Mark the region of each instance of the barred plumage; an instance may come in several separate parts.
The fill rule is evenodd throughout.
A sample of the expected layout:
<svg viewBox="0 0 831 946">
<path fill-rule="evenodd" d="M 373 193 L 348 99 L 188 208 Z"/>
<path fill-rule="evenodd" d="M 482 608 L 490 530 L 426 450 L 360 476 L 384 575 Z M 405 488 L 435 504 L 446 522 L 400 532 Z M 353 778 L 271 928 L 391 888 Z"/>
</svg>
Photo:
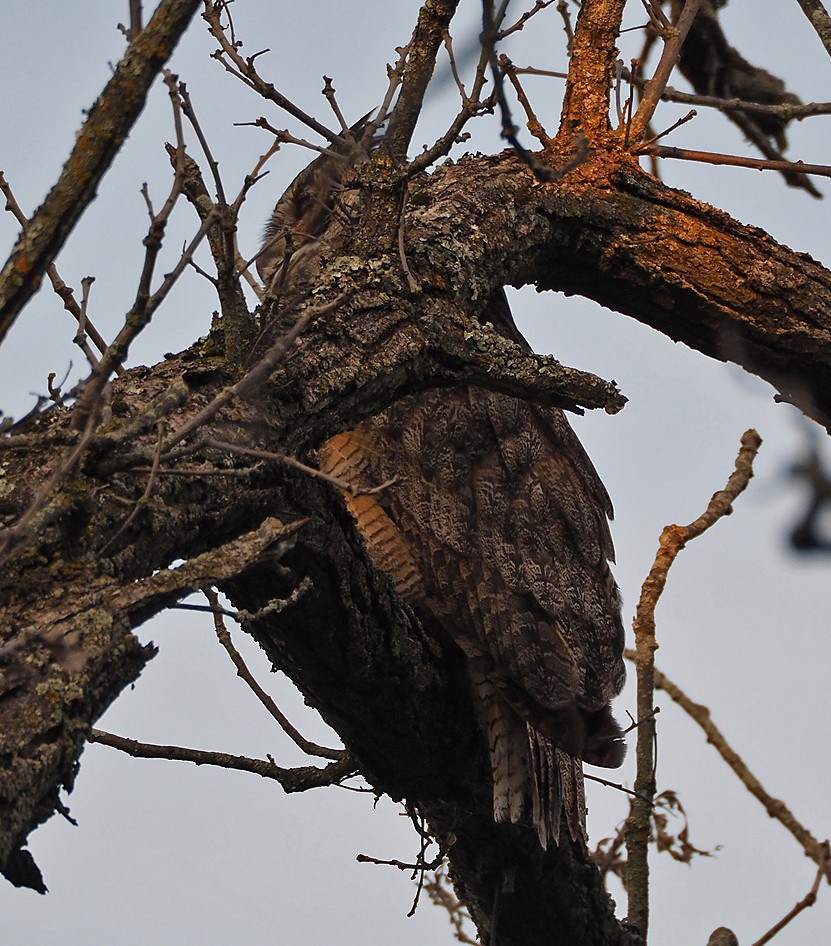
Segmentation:
<svg viewBox="0 0 831 946">
<path fill-rule="evenodd" d="M 626 748 L 609 706 L 623 685 L 623 632 L 618 591 L 608 566 L 614 555 L 608 522 L 613 510 L 607 492 L 562 412 L 476 388 L 434 390 L 406 397 L 356 429 L 335 436 L 319 452 L 319 467 L 360 488 L 370 488 L 392 479 L 394 484 L 376 494 L 345 498 L 379 567 L 391 576 L 400 595 L 438 620 L 467 657 L 471 687 L 488 744 L 494 783 L 494 820 L 533 823 L 543 846 L 559 840 L 562 816 L 572 839 L 586 836 L 582 762 L 614 767 L 621 763 Z M 319 221 L 321 207 L 330 215 L 344 167 L 324 155 L 297 178 L 274 210 L 270 240 L 258 266 L 267 285 L 282 271 L 283 284 L 320 255 L 311 242 L 334 238 L 337 229 Z M 522 345 L 526 345 L 513 322 L 504 293 L 498 293 L 480 316 Z M 283 233 L 291 233 L 297 254 L 286 260 Z M 304 205 L 307 220 L 297 218 Z"/>
</svg>

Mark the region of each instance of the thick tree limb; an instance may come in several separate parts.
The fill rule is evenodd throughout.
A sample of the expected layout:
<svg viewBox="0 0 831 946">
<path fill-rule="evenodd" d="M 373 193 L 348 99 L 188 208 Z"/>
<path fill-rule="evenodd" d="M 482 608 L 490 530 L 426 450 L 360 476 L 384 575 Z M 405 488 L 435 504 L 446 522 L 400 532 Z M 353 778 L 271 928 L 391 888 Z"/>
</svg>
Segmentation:
<svg viewBox="0 0 831 946">
<path fill-rule="evenodd" d="M 232 381 L 220 359 L 206 357 L 199 346 L 152 369 L 135 369 L 114 383 L 113 401 L 120 409 L 54 497 L 56 513 L 6 574 L 0 594 L 7 625 L 0 653 L 10 724 L 2 727 L 5 751 L 19 761 L 4 797 L 27 796 L 24 814 L 4 824 L 4 852 L 11 852 L 50 811 L 61 783 L 71 784 L 83 732 L 148 659 L 128 629 L 190 588 L 243 572 L 262 556 L 252 547 L 236 559 L 219 554 L 231 572 L 202 567 L 198 556 L 264 526 L 266 518 L 306 518 L 329 502 L 282 465 L 226 453 L 210 443 L 231 442 L 300 455 L 408 391 L 435 384 L 476 383 L 554 403 L 569 399 L 575 388 L 551 373 L 552 363 L 532 358 L 470 317 L 503 281 L 589 295 L 715 357 L 734 360 L 767 378 L 821 420 L 831 416 L 831 275 L 812 260 L 776 244 L 770 237 L 651 179 L 627 155 L 599 153 L 563 180 L 541 187 L 513 154 L 468 159 L 433 174 L 404 222 L 408 256 L 423 291 L 413 298 L 394 258 L 337 257 L 320 272 L 315 299 L 342 297 L 342 305 L 310 321 L 291 354 L 261 386 L 192 422 Z M 66 448 L 67 411 L 35 423 L 18 448 L 6 443 L 4 515 L 11 526 L 45 486 Z M 174 447 L 160 462 L 171 469 L 181 460 L 248 476 L 160 477 L 141 512 L 98 562 L 98 552 L 115 535 L 146 486 L 146 473 L 130 472 L 132 465 L 147 466 L 155 454 L 159 419 L 165 423 Z M 438 791 L 382 765 L 384 755 L 364 750 L 377 783 L 407 785 L 407 792 Z M 20 726 L 44 711 L 35 689 L 46 678 L 58 696 L 43 730 Z M 327 554 L 318 545 L 314 599 L 327 597 L 335 564 Z M 16 669 L 24 648 L 45 669 L 30 677 Z M 79 636 L 91 650 L 78 667 L 66 642 Z M 595 404 L 614 406 L 614 391 L 595 381 Z M 61 732 L 31 755 L 37 731 Z M 302 687 L 316 672 L 292 657 Z M 470 830 L 500 845 L 481 819 Z M 181 574 L 164 571 L 177 558 L 189 562 Z M 377 628 L 394 619 L 385 605 L 377 615 Z M 347 736 L 360 746 L 359 728 L 351 719 Z M 430 808 L 438 830 L 443 830 L 439 809 Z M 342 723 L 350 714 L 343 709 L 329 714 Z M 60 693 L 78 693 L 70 705 Z M 378 720 L 390 713 L 377 703 Z M 104 594 L 113 606 L 100 610 Z"/>
</svg>

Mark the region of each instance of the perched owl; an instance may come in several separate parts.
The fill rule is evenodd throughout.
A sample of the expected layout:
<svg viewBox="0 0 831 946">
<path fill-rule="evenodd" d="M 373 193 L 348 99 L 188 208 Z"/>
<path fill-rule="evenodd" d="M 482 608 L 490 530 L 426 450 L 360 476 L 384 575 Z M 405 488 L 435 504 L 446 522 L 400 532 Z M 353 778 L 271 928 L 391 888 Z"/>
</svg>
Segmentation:
<svg viewBox="0 0 831 946">
<path fill-rule="evenodd" d="M 614 555 L 608 524 L 613 509 L 601 481 L 562 411 L 473 387 L 434 390 L 404 398 L 374 418 L 329 440 L 318 453 L 321 469 L 363 489 L 394 479 L 394 484 L 377 494 L 344 497 L 378 566 L 391 577 L 400 596 L 416 610 L 436 618 L 466 656 L 472 692 L 488 742 L 494 787 L 494 817 L 497 822 L 526 822 L 535 826 L 542 846 L 559 841 L 562 816 L 572 839 L 586 837 L 582 762 L 614 768 L 623 761 L 625 746 L 609 705 L 624 684 L 623 635 L 618 591 L 608 566 Z M 325 154 L 299 175 L 275 207 L 258 267 L 266 286 L 287 281 L 318 259 L 348 163 Z M 491 300 L 479 317 L 527 348 L 514 323 L 503 291 Z M 284 235 L 291 233 L 293 253 L 286 255 Z"/>
</svg>

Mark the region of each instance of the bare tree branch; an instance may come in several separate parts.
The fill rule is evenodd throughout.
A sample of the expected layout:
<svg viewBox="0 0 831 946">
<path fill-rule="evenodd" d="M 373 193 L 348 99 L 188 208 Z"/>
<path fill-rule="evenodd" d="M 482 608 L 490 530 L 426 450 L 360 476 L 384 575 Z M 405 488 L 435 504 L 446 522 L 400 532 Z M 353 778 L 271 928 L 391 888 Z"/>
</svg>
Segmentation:
<svg viewBox="0 0 831 946">
<path fill-rule="evenodd" d="M 801 161 L 794 161 L 767 159 L 760 159 L 692 150 L 652 144 L 649 140 L 636 149 L 636 153 L 656 156 L 662 158 L 672 158 L 707 163 L 715 165 L 742 167 L 760 170 L 774 170 L 787 173 L 810 174 L 827 177 L 831 177 L 831 166 L 823 165 L 807 164 Z"/>
<path fill-rule="evenodd" d="M 643 95 L 631 123 L 629 134 L 630 142 L 637 144 L 643 136 L 665 89 L 672 71 L 678 62 L 682 46 L 697 14 L 701 0 L 687 0 L 676 24 L 664 27 L 664 47 L 653 78 L 647 82 Z"/>
<path fill-rule="evenodd" d="M 419 13 L 418 23 L 408 47 L 407 58 L 400 92 L 385 135 L 383 149 L 398 164 L 404 163 L 422 106 L 425 93 L 434 71 L 437 53 L 460 0 L 426 0 Z"/>
<path fill-rule="evenodd" d="M 748 790 L 762 805 L 769 816 L 779 822 L 798 842 L 807 856 L 821 868 L 827 880 L 831 885 L 831 867 L 825 853 L 827 842 L 821 842 L 803 825 L 796 818 L 784 802 L 770 795 L 731 746 L 719 728 L 713 723 L 709 708 L 693 701 L 673 682 L 656 667 L 654 675 L 656 689 L 662 690 L 690 716 L 706 734 L 708 743 L 714 747 Z M 627 656 L 634 660 L 634 653 L 627 651 Z"/>
<path fill-rule="evenodd" d="M 656 673 L 654 666 L 654 653 L 657 648 L 655 632 L 655 608 L 666 584 L 668 572 L 676 557 L 689 541 L 699 536 L 721 518 L 732 513 L 732 503 L 747 486 L 753 474 L 752 465 L 761 443 L 759 435 L 752 428 L 743 435 L 735 469 L 723 490 L 714 494 L 703 515 L 685 527 L 670 525 L 663 530 L 655 561 L 643 585 L 634 623 L 636 646 L 634 660 L 637 671 L 637 691 L 638 721 L 636 794 L 632 801 L 626 832 L 627 861 L 628 917 L 646 942 L 649 922 L 649 875 L 648 854 L 649 824 L 655 792 L 655 750 L 656 730 L 654 712 L 654 693 Z"/>
<path fill-rule="evenodd" d="M 172 53 L 200 4 L 200 0 L 161 0 L 149 23 L 133 41 L 98 100 L 92 107 L 78 135 L 75 146 L 56 183 L 18 240 L 0 274 L 0 342 L 3 339 L 24 305 L 39 286 L 44 270 L 53 261 L 82 214 L 95 195 L 100 182 L 143 109 L 150 86 Z"/>
<path fill-rule="evenodd" d="M 831 56 L 831 17 L 820 0 L 797 0 L 799 5 L 812 25 L 824 46 Z"/>
<path fill-rule="evenodd" d="M 308 754 L 336 761 L 342 760 L 345 754 L 343 750 L 336 750 L 320 746 L 304 738 L 277 706 L 274 700 L 257 682 L 238 650 L 234 646 L 230 635 L 224 623 L 217 593 L 208 588 L 203 590 L 213 612 L 215 632 L 220 643 L 226 651 L 237 669 L 237 673 L 244 681 L 284 731 L 298 747 Z"/>
<path fill-rule="evenodd" d="M 137 758 L 160 759 L 191 762 L 197 765 L 210 765 L 247 772 L 277 781 L 287 793 L 300 792 L 315 788 L 334 785 L 355 773 L 354 763 L 346 754 L 323 768 L 308 766 L 288 769 L 279 766 L 270 758 L 263 760 L 237 756 L 226 753 L 193 749 L 176 746 L 148 744 L 92 728 L 88 736 L 90 742 L 110 746 Z"/>
</svg>

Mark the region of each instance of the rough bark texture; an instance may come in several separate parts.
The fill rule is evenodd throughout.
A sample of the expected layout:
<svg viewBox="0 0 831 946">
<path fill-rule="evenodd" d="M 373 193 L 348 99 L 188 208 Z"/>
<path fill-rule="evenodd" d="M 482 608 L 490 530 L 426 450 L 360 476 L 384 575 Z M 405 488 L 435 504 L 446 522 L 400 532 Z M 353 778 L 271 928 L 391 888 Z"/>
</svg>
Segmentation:
<svg viewBox="0 0 831 946">
<path fill-rule="evenodd" d="M 113 386 L 110 414 L 17 537 L 0 584 L 0 862 L 16 882 L 31 882 L 33 867 L 20 850 L 27 836 L 56 806 L 59 786 L 72 787 L 86 730 L 152 655 L 138 645 L 129 630 L 190 590 L 211 582 L 227 590 L 236 604 L 252 610 L 286 594 L 307 574 L 315 585 L 296 607 L 248 627 L 348 744 L 375 787 L 422 806 L 437 837 L 449 845 L 455 880 L 488 943 L 495 911 L 500 945 L 533 943 L 614 944 L 632 941 L 615 919 L 597 873 L 584 851 L 566 844 L 543 855 L 530 830 L 493 825 L 484 747 L 452 649 L 436 630 L 420 628 L 368 561 L 333 490 L 285 467 L 197 445 L 178 461 L 189 470 L 236 472 L 234 476 L 159 476 L 150 501 L 120 535 L 129 507 L 144 491 L 162 419 L 164 437 L 175 433 L 233 381 L 212 339 L 153 368 L 134 369 Z M 397 257 L 337 256 L 323 268 L 314 290 L 317 305 L 349 292 L 335 311 L 311 323 L 299 343 L 256 395 L 231 401 L 199 435 L 302 456 L 329 436 L 417 388 L 465 381 L 552 403 L 579 402 L 616 409 L 621 402 L 613 387 L 530 356 L 469 318 L 497 286 L 529 284 L 587 295 L 704 352 L 756 372 L 826 425 L 831 417 L 831 275 L 811 259 L 646 176 L 630 157 L 603 150 L 562 181 L 542 187 L 512 154 L 467 158 L 414 185 L 404 229 L 408 260 L 422 291 L 408 292 Z M 13 527 L 83 435 L 70 430 L 69 412 L 56 410 L 0 451 L 0 514 Z M 189 562 L 185 569 L 167 570 L 176 558 Z M 283 527 L 308 519 L 295 533 Z"/>
</svg>

